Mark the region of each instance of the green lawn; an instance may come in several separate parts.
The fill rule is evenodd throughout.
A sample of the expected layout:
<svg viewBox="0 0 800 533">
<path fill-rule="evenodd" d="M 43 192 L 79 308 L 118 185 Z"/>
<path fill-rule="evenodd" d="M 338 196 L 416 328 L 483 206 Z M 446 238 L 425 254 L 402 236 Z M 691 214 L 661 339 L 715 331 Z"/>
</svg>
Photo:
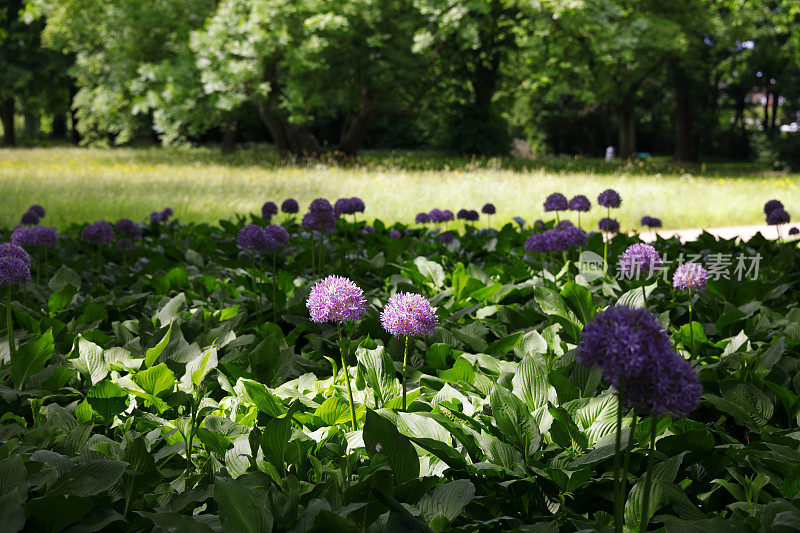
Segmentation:
<svg viewBox="0 0 800 533">
<path fill-rule="evenodd" d="M 358 163 L 337 164 L 333 161 L 280 165 L 272 152 L 264 148 L 245 149 L 224 157 L 216 149 L 162 148 L 87 149 L 83 148 L 22 148 L 0 151 L 0 226 L 12 226 L 32 202 L 42 204 L 49 212 L 43 223 L 61 228 L 71 223 L 128 217 L 137 220 L 146 219 L 150 212 L 170 205 L 182 221 L 215 221 L 237 213 L 258 212 L 264 201 L 295 197 L 303 208 L 316 197 L 360 196 L 367 202 L 366 217 L 411 223 L 415 213 L 433 208 L 479 208 L 489 200 L 499 208 L 494 224 L 519 215 L 531 222 L 543 216 L 542 203 L 547 194 L 558 190 L 568 196 L 584 193 L 594 202 L 601 189 L 616 188 L 623 197 L 623 207 L 614 214 L 626 230 L 636 226 L 643 215 L 661 217 L 666 228 L 762 224 L 762 204 L 773 197 L 782 200 L 790 214 L 800 217 L 800 175 L 774 174 L 755 164 L 712 163 L 683 166 L 663 160 L 625 164 L 582 159 L 517 160 L 446 158 L 434 154 L 366 153 Z M 595 207 L 586 219 L 593 224 L 606 213 Z"/>
</svg>

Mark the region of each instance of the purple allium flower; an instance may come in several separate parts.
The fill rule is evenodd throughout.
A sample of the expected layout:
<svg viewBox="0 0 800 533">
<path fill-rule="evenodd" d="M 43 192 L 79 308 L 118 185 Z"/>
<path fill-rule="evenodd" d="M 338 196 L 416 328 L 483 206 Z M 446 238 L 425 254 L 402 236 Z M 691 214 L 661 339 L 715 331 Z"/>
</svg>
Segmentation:
<svg viewBox="0 0 800 533">
<path fill-rule="evenodd" d="M 110 244 L 113 240 L 113 230 L 110 224 L 105 221 L 99 221 L 88 225 L 82 230 L 81 237 L 85 242 L 96 244 Z"/>
<path fill-rule="evenodd" d="M 621 198 L 618 192 L 612 189 L 606 189 L 598 195 L 598 204 L 603 207 L 610 208 L 619 208 L 621 204 Z"/>
<path fill-rule="evenodd" d="M 45 210 L 42 206 L 38 204 L 34 204 L 29 207 L 28 211 L 31 211 L 37 214 L 39 218 L 44 218 L 46 214 Z"/>
<path fill-rule="evenodd" d="M 362 234 L 366 235 L 367 234 L 373 234 L 376 232 L 374 227 L 370 225 L 365 225 L 362 230 Z"/>
<path fill-rule="evenodd" d="M 619 261 L 619 267 L 621 272 L 629 278 L 638 277 L 639 274 L 645 273 L 648 277 L 662 268 L 663 264 L 657 251 L 652 245 L 641 243 L 636 243 L 628 247 L 624 252 Z"/>
<path fill-rule="evenodd" d="M 584 212 L 588 212 L 591 208 L 591 203 L 588 198 L 584 195 L 575 195 L 569 202 L 569 208 L 571 211 Z"/>
<path fill-rule="evenodd" d="M 312 321 L 319 323 L 330 322 L 340 323 L 357 321 L 363 313 L 365 305 L 365 300 L 362 289 L 349 279 L 339 276 L 331 275 L 316 283 L 312 288 L 306 303 L 309 310 Z"/>
<path fill-rule="evenodd" d="M 442 210 L 443 216 L 443 221 L 448 222 L 446 221 L 451 221 L 455 220 L 453 212 L 450 210 L 444 210 L 443 212 Z"/>
<path fill-rule="evenodd" d="M 597 314 L 585 327 L 582 332 L 576 355 L 578 361 L 587 366 L 597 366 L 601 368 L 606 381 L 619 388 L 620 377 L 634 376 L 649 369 L 653 360 L 674 354 L 669 336 L 663 328 L 655 315 L 645 309 L 638 309 L 626 306 L 612 306 Z"/>
<path fill-rule="evenodd" d="M 401 292 L 390 297 L 381 314 L 381 322 L 384 329 L 393 336 L 406 336 L 427 337 L 433 334 L 438 324 L 438 318 L 436 314 L 436 309 L 431 306 L 427 299 L 418 294 Z"/>
<path fill-rule="evenodd" d="M 569 226 L 559 232 L 559 238 L 563 249 L 568 249 L 574 247 L 583 247 L 586 243 L 586 233 L 581 229 L 574 226 Z"/>
<path fill-rule="evenodd" d="M 243 227 L 240 231 L 237 237 L 237 243 L 240 248 L 244 249 L 248 249 L 260 252 L 267 252 L 271 246 L 270 240 L 262 227 L 254 224 L 250 224 Z"/>
<path fill-rule="evenodd" d="M 43 226 L 35 226 L 29 229 L 31 236 L 32 244 L 35 246 L 54 246 L 57 242 L 57 232 L 55 228 Z"/>
<path fill-rule="evenodd" d="M 304 216 L 301 223 L 303 227 L 329 234 L 333 233 L 335 228 L 336 218 L 333 207 L 327 199 L 318 198 L 311 202 L 308 212 Z"/>
<path fill-rule="evenodd" d="M 167 222 L 174 214 L 174 210 L 170 207 L 166 207 L 165 209 L 160 212 L 160 218 L 161 222 Z"/>
<path fill-rule="evenodd" d="M 602 231 L 609 233 L 618 233 L 620 229 L 620 225 L 618 221 L 612 218 L 602 218 L 598 224 L 598 228 Z"/>
<path fill-rule="evenodd" d="M 290 214 L 295 214 L 299 212 L 299 203 L 294 199 L 290 198 L 283 201 L 281 205 L 281 209 L 283 213 Z"/>
<path fill-rule="evenodd" d="M 537 253 L 545 253 L 549 251 L 549 242 L 544 233 L 535 233 L 528 237 L 524 245 L 525 252 L 530 254 Z"/>
<path fill-rule="evenodd" d="M 492 215 L 496 213 L 496 208 L 494 204 L 490 203 L 487 203 L 482 207 L 481 211 L 483 214 Z"/>
<path fill-rule="evenodd" d="M 800 234 L 800 228 L 799 230 L 797 226 L 790 228 L 788 232 L 789 235 L 795 235 Z"/>
<path fill-rule="evenodd" d="M 20 226 L 14 230 L 11 236 L 11 242 L 15 245 L 23 247 L 29 246 L 33 246 L 33 235 L 31 229 L 33 228 L 26 226 Z"/>
<path fill-rule="evenodd" d="M 38 225 L 40 217 L 36 212 L 29 210 L 22 215 L 20 223 L 24 225 Z"/>
<path fill-rule="evenodd" d="M 563 231 L 565 229 L 570 227 L 574 227 L 574 224 L 570 221 L 565 219 L 560 221 L 556 224 L 555 229 L 559 231 Z"/>
<path fill-rule="evenodd" d="M 130 251 L 133 249 L 133 245 L 132 241 L 126 238 L 121 238 L 116 241 L 115 245 L 118 251 L 123 252 Z"/>
<path fill-rule="evenodd" d="M 333 207 L 335 215 L 338 217 L 344 214 L 351 214 L 355 212 L 352 209 L 352 202 L 350 198 L 340 198 L 335 202 Z"/>
<path fill-rule="evenodd" d="M 551 193 L 546 199 L 544 203 L 544 212 L 559 211 L 565 211 L 569 209 L 569 203 L 567 199 L 564 194 L 558 193 Z"/>
<path fill-rule="evenodd" d="M 392 239 L 398 239 L 402 238 L 402 234 L 399 230 L 395 229 L 391 229 L 389 233 L 389 238 Z"/>
<path fill-rule="evenodd" d="M 31 258 L 27 252 L 19 246 L 11 243 L 0 243 L 0 257 L 7 257 L 16 259 L 22 262 L 30 268 Z"/>
<path fill-rule="evenodd" d="M 464 219 L 465 215 L 466 215 L 467 211 L 466 209 L 461 209 L 457 212 L 456 217 L 456 218 L 460 219 Z"/>
<path fill-rule="evenodd" d="M 444 244 L 449 244 L 454 242 L 455 238 L 452 232 L 448 231 L 441 233 L 438 237 L 439 242 L 443 243 Z"/>
<path fill-rule="evenodd" d="M 776 208 L 769 212 L 766 217 L 767 224 L 772 225 L 779 225 L 791 222 L 790 221 L 790 216 L 784 209 L 780 208 Z"/>
<path fill-rule="evenodd" d="M 428 213 L 421 212 L 417 214 L 415 218 L 415 222 L 419 224 L 423 224 L 427 223 L 431 221 L 430 217 Z"/>
<path fill-rule="evenodd" d="M 155 226 L 161 223 L 161 212 L 155 211 L 150 213 L 150 218 L 149 216 L 151 225 Z"/>
<path fill-rule="evenodd" d="M 437 208 L 435 208 L 430 211 L 429 216 L 430 221 L 436 223 L 444 222 L 446 218 L 444 212 Z"/>
<path fill-rule="evenodd" d="M 268 245 L 266 251 L 271 253 L 277 251 L 277 249 L 288 245 L 289 241 L 289 235 L 285 228 L 279 225 L 270 225 L 263 229 L 266 236 Z"/>
<path fill-rule="evenodd" d="M 705 289 L 708 279 L 708 274 L 705 268 L 696 263 L 684 263 L 677 267 L 673 275 L 673 286 L 680 290 L 685 291 L 691 290 L 696 291 L 701 291 Z"/>
<path fill-rule="evenodd" d="M 23 285 L 29 283 L 30 279 L 30 269 L 31 259 L 27 252 L 17 245 L 10 243 L 2 243 L 0 246 L 0 288 L 15 285 Z"/>
<path fill-rule="evenodd" d="M 776 209 L 784 209 L 784 205 L 777 199 L 767 201 L 764 205 L 763 209 L 766 216 L 771 212 Z"/>
<path fill-rule="evenodd" d="M 351 204 L 351 208 L 354 213 L 361 213 L 365 211 L 365 202 L 361 198 L 357 197 L 350 198 Z"/>
<path fill-rule="evenodd" d="M 660 219 L 653 217 L 647 216 L 643 216 L 640 222 L 643 227 L 658 228 L 662 227 L 662 223 Z"/>
<path fill-rule="evenodd" d="M 479 213 L 475 210 L 467 210 L 464 220 L 473 222 L 479 220 Z"/>
<path fill-rule="evenodd" d="M 642 416 L 658 415 L 667 413 L 671 413 L 679 416 L 687 416 L 699 407 L 702 390 L 702 386 L 695 371 L 687 360 L 674 353 L 665 353 L 660 353 L 649 362 L 650 368 L 638 374 L 627 376 L 625 384 L 625 406 L 633 409 Z"/>
<path fill-rule="evenodd" d="M 533 226 L 534 230 L 539 231 L 544 231 L 546 227 L 546 225 L 544 221 L 540 219 L 538 219 L 534 222 Z"/>
<path fill-rule="evenodd" d="M 117 222 L 115 226 L 115 230 L 117 234 L 125 236 L 129 238 L 138 239 L 142 234 L 142 229 L 134 222 L 130 219 L 122 219 Z"/>
<path fill-rule="evenodd" d="M 278 214 L 278 207 L 273 201 L 268 201 L 263 204 L 261 209 L 262 219 L 269 221 L 273 216 Z"/>
</svg>

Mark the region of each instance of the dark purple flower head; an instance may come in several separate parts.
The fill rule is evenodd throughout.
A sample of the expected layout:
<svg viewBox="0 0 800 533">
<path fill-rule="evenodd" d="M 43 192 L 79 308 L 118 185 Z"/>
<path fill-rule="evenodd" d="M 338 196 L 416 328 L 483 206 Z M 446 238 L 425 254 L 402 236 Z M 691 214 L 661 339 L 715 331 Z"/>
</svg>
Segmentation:
<svg viewBox="0 0 800 533">
<path fill-rule="evenodd" d="M 791 222 L 790 221 L 790 217 L 788 213 L 782 208 L 776 208 L 769 212 L 766 216 L 766 220 L 769 225 L 779 225 Z"/>
<path fill-rule="evenodd" d="M 774 199 L 766 202 L 763 208 L 765 215 L 767 215 L 771 212 L 776 209 L 784 209 L 784 206 L 781 201 L 777 200 L 778 199 Z"/>
<path fill-rule="evenodd" d="M 565 250 L 567 248 L 562 240 L 560 233 L 556 230 L 552 229 L 542 232 L 544 233 L 536 233 L 532 235 L 526 240 L 525 247 L 526 253 L 545 253 Z"/>
<path fill-rule="evenodd" d="M 544 203 L 544 212 L 559 211 L 565 211 L 569 209 L 569 203 L 567 199 L 564 194 L 558 193 L 551 193 L 546 199 Z"/>
<path fill-rule="evenodd" d="M 278 207 L 273 201 L 268 201 L 263 204 L 261 209 L 262 219 L 269 221 L 273 216 L 278 214 Z"/>
<path fill-rule="evenodd" d="M 21 224 L 26 225 L 38 225 L 40 217 L 36 212 L 29 210 L 22 215 L 21 220 Z"/>
<path fill-rule="evenodd" d="M 23 249 L 16 245 L 9 243 L 0 244 L 0 289 L 14 285 L 23 285 L 30 282 L 30 256 Z"/>
<path fill-rule="evenodd" d="M 699 407 L 702 386 L 695 371 L 691 366 L 688 361 L 674 353 L 668 353 L 664 352 L 652 357 L 648 369 L 640 373 L 626 377 L 625 386 L 625 407 L 634 409 L 638 415 L 649 416 L 670 413 L 679 416 L 687 416 Z"/>
<path fill-rule="evenodd" d="M 453 212 L 450 210 L 446 210 L 442 211 L 443 215 L 443 221 L 447 222 L 448 221 L 453 221 L 455 218 Z"/>
<path fill-rule="evenodd" d="M 22 262 L 30 268 L 31 258 L 27 252 L 19 246 L 12 243 L 0 243 L 0 257 L 7 257 L 16 259 Z"/>
<path fill-rule="evenodd" d="M 708 276 L 706 269 L 699 264 L 695 263 L 684 263 L 677 267 L 673 275 L 673 286 L 680 290 L 685 291 L 691 290 L 696 291 L 700 291 L 704 290 L 707 284 Z"/>
<path fill-rule="evenodd" d="M 438 236 L 439 243 L 440 242 L 444 244 L 449 244 L 453 242 L 454 242 L 455 238 L 452 232 L 448 231 L 446 231 L 442 233 Z"/>
<path fill-rule="evenodd" d="M 142 229 L 134 222 L 130 219 L 121 219 L 116 223 L 115 228 L 116 233 L 123 236 L 136 239 L 142 236 Z"/>
<path fill-rule="evenodd" d="M 354 212 L 352 208 L 352 202 L 350 198 L 339 198 L 335 203 L 333 208 L 337 218 L 343 214 L 353 214 Z"/>
<path fill-rule="evenodd" d="M 440 223 L 445 221 L 445 214 L 441 209 L 435 208 L 430 211 L 429 216 L 430 221 L 436 223 Z"/>
<path fill-rule="evenodd" d="M 525 219 L 519 216 L 515 216 L 511 219 L 521 227 L 519 228 L 524 228 L 526 221 Z"/>
<path fill-rule="evenodd" d="M 621 198 L 618 192 L 612 189 L 606 189 L 598 195 L 598 204 L 603 207 L 610 208 L 619 208 L 621 205 Z"/>
<path fill-rule="evenodd" d="M 562 249 L 566 250 L 570 248 L 581 247 L 586 244 L 586 233 L 581 229 L 575 226 L 571 226 L 564 229 L 559 232 L 559 238 Z"/>
<path fill-rule="evenodd" d="M 366 235 L 367 234 L 373 234 L 376 232 L 374 227 L 370 225 L 365 225 L 362 230 L 362 234 Z"/>
<path fill-rule="evenodd" d="M 237 237 L 238 246 L 243 249 L 248 249 L 260 252 L 266 252 L 270 250 L 271 246 L 271 242 L 264 229 L 260 226 L 254 224 L 250 224 L 243 227 L 240 231 Z"/>
<path fill-rule="evenodd" d="M 30 231 L 33 246 L 53 246 L 57 244 L 57 232 L 55 228 L 43 226 L 37 226 L 30 228 Z"/>
<path fill-rule="evenodd" d="M 167 222 L 174 214 L 174 210 L 170 207 L 166 207 L 165 209 L 160 212 L 160 218 L 161 222 Z"/>
<path fill-rule="evenodd" d="M 88 225 L 82 230 L 81 237 L 85 242 L 96 244 L 110 244 L 113 240 L 113 230 L 110 224 L 105 221 L 99 221 Z"/>
<path fill-rule="evenodd" d="M 477 211 L 473 210 L 462 209 L 458 211 L 457 218 L 462 220 L 469 221 L 476 221 L 479 219 L 479 215 Z"/>
<path fill-rule="evenodd" d="M 13 232 L 11 236 L 11 242 L 15 245 L 22 247 L 33 246 L 33 237 L 32 228 L 27 226 L 21 226 L 16 228 Z"/>
<path fill-rule="evenodd" d="M 641 275 L 650 276 L 662 268 L 663 264 L 657 251 L 652 245 L 641 243 L 636 243 L 627 248 L 619 260 L 619 267 L 621 272 L 628 278 L 637 278 Z"/>
<path fill-rule="evenodd" d="M 456 218 L 460 219 L 464 219 L 467 212 L 467 210 L 465 209 L 461 209 L 457 212 L 456 217 Z"/>
<path fill-rule="evenodd" d="M 269 253 L 274 252 L 278 249 L 288 245 L 289 241 L 289 235 L 285 228 L 279 225 L 270 225 L 263 229 L 267 239 L 267 248 L 265 251 Z"/>
<path fill-rule="evenodd" d="M 365 202 L 361 198 L 357 197 L 350 198 L 351 204 L 351 208 L 354 213 L 361 213 L 365 211 Z"/>
<path fill-rule="evenodd" d="M 585 327 L 582 332 L 576 355 L 578 361 L 587 366 L 599 366 L 603 371 L 604 379 L 619 389 L 620 377 L 628 378 L 650 370 L 654 360 L 673 357 L 674 353 L 669 336 L 663 328 L 655 315 L 645 309 L 639 309 L 626 306 L 612 306 L 597 314 Z"/>
<path fill-rule="evenodd" d="M 559 231 L 563 231 L 565 229 L 570 227 L 574 227 L 574 224 L 570 221 L 565 219 L 560 221 L 556 224 L 555 229 Z"/>
<path fill-rule="evenodd" d="M 330 322 L 340 323 L 357 321 L 363 313 L 365 305 L 365 299 L 363 295 L 363 290 L 350 280 L 346 278 L 332 275 L 325 278 L 314 285 L 306 302 L 312 321 L 319 323 Z"/>
<path fill-rule="evenodd" d="M 389 233 L 389 238 L 392 239 L 398 239 L 402 238 L 402 234 L 399 230 L 395 229 L 391 229 Z"/>
<path fill-rule="evenodd" d="M 281 205 L 281 209 L 284 213 L 289 214 L 295 214 L 299 212 L 299 203 L 294 199 L 290 198 L 283 201 Z"/>
<path fill-rule="evenodd" d="M 161 212 L 157 211 L 153 211 L 155 212 L 151 212 L 150 217 L 149 216 L 151 225 L 155 226 L 161 223 Z"/>
<path fill-rule="evenodd" d="M 788 232 L 789 235 L 795 235 L 800 234 L 800 228 L 799 230 L 797 226 L 790 228 Z"/>
<path fill-rule="evenodd" d="M 133 245 L 132 241 L 127 238 L 122 237 L 116 241 L 115 245 L 118 251 L 123 252 L 130 251 L 133 249 Z"/>
<path fill-rule="evenodd" d="M 333 207 L 327 199 L 319 198 L 311 202 L 308 212 L 304 216 L 301 223 L 303 227 L 319 231 L 323 233 L 330 234 L 335 231 L 336 217 Z"/>
<path fill-rule="evenodd" d="M 427 223 L 431 221 L 430 217 L 428 213 L 421 212 L 417 214 L 415 218 L 415 222 L 419 224 L 423 224 Z"/>
<path fill-rule="evenodd" d="M 569 202 L 569 208 L 571 211 L 584 212 L 588 212 L 591 208 L 591 203 L 588 198 L 584 195 L 575 195 Z"/>
<path fill-rule="evenodd" d="M 482 207 L 481 211 L 483 214 L 492 215 L 496 213 L 496 208 L 494 204 L 490 203 L 487 203 Z"/>
<path fill-rule="evenodd" d="M 29 207 L 28 211 L 31 211 L 37 214 L 39 218 L 44 218 L 46 214 L 45 210 L 42 206 L 38 204 L 34 204 Z"/>
<path fill-rule="evenodd" d="M 381 322 L 384 329 L 393 336 L 404 336 L 427 337 L 433 334 L 438 324 L 438 318 L 435 313 L 436 309 L 431 306 L 427 299 L 418 294 L 401 292 L 390 297 L 381 314 Z"/>
<path fill-rule="evenodd" d="M 641 224 L 643 227 L 658 228 L 662 227 L 662 223 L 660 219 L 653 217 L 648 216 L 644 216 L 641 220 Z"/>
<path fill-rule="evenodd" d="M 602 218 L 598 224 L 598 228 L 602 231 L 609 233 L 618 233 L 620 229 L 620 225 L 618 221 L 612 218 Z"/>
</svg>

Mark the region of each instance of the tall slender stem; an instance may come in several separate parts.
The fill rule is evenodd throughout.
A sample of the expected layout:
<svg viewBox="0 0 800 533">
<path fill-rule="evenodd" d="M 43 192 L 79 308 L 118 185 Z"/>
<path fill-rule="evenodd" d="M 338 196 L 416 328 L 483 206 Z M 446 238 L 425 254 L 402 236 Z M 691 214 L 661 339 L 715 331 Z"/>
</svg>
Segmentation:
<svg viewBox="0 0 800 533">
<path fill-rule="evenodd" d="M 354 402 L 350 380 L 349 371 L 346 360 L 349 350 L 350 339 L 348 335 L 346 339 L 342 334 L 341 325 L 340 323 L 337 328 L 339 339 L 341 361 L 345 379 L 346 380 L 351 418 L 351 422 L 353 431 L 357 430 L 357 426 Z"/>
<path fill-rule="evenodd" d="M 614 516 L 615 532 L 620 533 L 623 531 L 623 521 L 624 507 L 623 496 L 621 492 L 620 463 L 622 431 L 622 422 L 624 406 L 624 393 L 625 383 L 624 376 L 621 376 L 618 394 L 618 406 L 615 445 L 614 474 Z"/>
<path fill-rule="evenodd" d="M 655 417 L 651 417 L 651 427 L 647 466 L 644 483 L 644 490 L 642 506 L 642 519 L 640 532 L 644 533 L 647 529 L 649 521 L 649 509 L 650 495 L 652 484 L 652 480 L 654 457 L 654 451 L 656 435 L 656 430 L 657 426 Z"/>
<path fill-rule="evenodd" d="M 642 288 L 642 293 L 644 305 L 644 308 L 647 309 L 648 305 L 647 298 L 647 294 L 645 288 L 646 284 L 646 280 L 645 280 L 642 285 L 641 290 Z"/>
<path fill-rule="evenodd" d="M 621 494 L 625 497 L 627 493 L 627 484 L 631 453 L 635 436 L 635 431 L 637 423 L 637 416 L 634 414 L 629 431 L 629 439 L 626 448 L 622 471 L 622 479 Z"/>
<path fill-rule="evenodd" d="M 409 349 L 409 336 L 405 334 L 404 339 L 404 354 L 402 371 L 403 377 L 402 400 L 402 408 L 404 412 L 407 407 L 406 393 L 407 387 L 407 361 Z"/>
<path fill-rule="evenodd" d="M 6 320 L 8 339 L 10 357 L 13 362 L 16 354 L 16 348 L 13 327 L 12 315 L 11 300 L 11 288 L 10 284 L 7 288 L 6 315 Z"/>
<path fill-rule="evenodd" d="M 693 314 L 692 295 L 692 291 L 690 288 L 689 293 L 689 315 L 690 337 L 691 349 L 690 356 L 693 356 L 695 351 L 694 337 L 693 330 L 694 330 L 693 325 Z"/>
<path fill-rule="evenodd" d="M 277 323 L 277 299 L 276 276 L 277 272 L 276 267 L 276 252 L 273 251 L 272 272 L 273 306 L 273 322 Z"/>
</svg>

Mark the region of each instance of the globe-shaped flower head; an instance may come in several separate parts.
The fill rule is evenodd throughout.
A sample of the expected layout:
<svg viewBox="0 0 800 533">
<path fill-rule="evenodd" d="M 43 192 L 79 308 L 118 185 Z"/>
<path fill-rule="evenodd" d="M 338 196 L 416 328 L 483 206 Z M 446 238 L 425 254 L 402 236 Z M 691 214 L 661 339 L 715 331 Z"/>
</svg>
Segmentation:
<svg viewBox="0 0 800 533">
<path fill-rule="evenodd" d="M 789 235 L 795 235 L 800 234 L 800 230 L 797 226 L 790 228 L 788 232 Z"/>
<path fill-rule="evenodd" d="M 55 228 L 44 226 L 36 226 L 31 228 L 30 229 L 31 238 L 33 246 L 54 246 L 57 242 L 57 231 Z"/>
<path fill-rule="evenodd" d="M 767 215 L 776 209 L 784 209 L 784 205 L 778 199 L 774 199 L 766 202 L 763 208 L 765 215 Z"/>
<path fill-rule="evenodd" d="M 443 211 L 437 208 L 435 208 L 430 211 L 429 216 L 430 221 L 436 223 L 444 222 L 446 217 Z"/>
<path fill-rule="evenodd" d="M 643 227 L 658 228 L 662 227 L 662 221 L 657 218 L 649 216 L 643 216 L 640 222 Z"/>
<path fill-rule="evenodd" d="M 598 204 L 603 207 L 610 208 L 619 208 L 621 205 L 621 198 L 618 192 L 612 189 L 606 189 L 598 195 Z"/>
<path fill-rule="evenodd" d="M 126 237 L 135 239 L 141 237 L 142 233 L 142 229 L 135 223 L 130 219 L 122 219 L 117 222 L 115 226 L 115 230 L 117 234 L 122 235 Z"/>
<path fill-rule="evenodd" d="M 160 218 L 161 222 L 167 222 L 174 214 L 174 210 L 170 207 L 166 207 L 165 209 L 160 212 Z"/>
<path fill-rule="evenodd" d="M 123 237 L 117 240 L 115 244 L 116 249 L 121 252 L 125 252 L 133 250 L 133 244 L 131 240 Z"/>
<path fill-rule="evenodd" d="M 620 225 L 618 221 L 612 218 L 603 217 L 599 222 L 598 226 L 600 230 L 609 233 L 618 233 L 620 229 Z"/>
<path fill-rule="evenodd" d="M 571 211 L 584 212 L 588 212 L 591 208 L 591 203 L 588 198 L 584 195 L 575 195 L 569 202 L 569 208 Z"/>
<path fill-rule="evenodd" d="M 299 205 L 296 199 L 289 198 L 283 201 L 281 205 L 281 209 L 283 213 L 290 214 L 295 214 L 299 212 Z"/>
<path fill-rule="evenodd" d="M 357 197 L 350 198 L 350 206 L 353 213 L 363 213 L 365 210 L 365 202 L 361 198 Z"/>
<path fill-rule="evenodd" d="M 30 282 L 30 266 L 31 260 L 29 255 L 20 247 L 11 243 L 2 243 L 0 246 L 0 289 L 14 285 L 23 285 Z"/>
<path fill-rule="evenodd" d="M 334 232 L 336 221 L 336 217 L 333 207 L 327 199 L 319 198 L 311 202 L 308 212 L 304 216 L 301 223 L 303 227 L 310 229 L 319 231 L 323 233 L 330 234 Z"/>
<path fill-rule="evenodd" d="M 278 207 L 275 203 L 271 201 L 266 201 L 263 205 L 261 209 L 262 219 L 269 221 L 273 216 L 278 214 Z"/>
<path fill-rule="evenodd" d="M 81 237 L 85 242 L 96 244 L 110 244 L 113 240 L 113 230 L 110 224 L 105 221 L 99 221 L 88 225 L 82 230 Z"/>
<path fill-rule="evenodd" d="M 39 217 L 40 218 L 44 218 L 46 214 L 44 207 L 38 204 L 34 204 L 29 207 L 28 210 L 29 211 L 35 212 Z"/>
<path fill-rule="evenodd" d="M 21 218 L 20 223 L 24 225 L 38 225 L 40 217 L 36 212 L 29 210 L 24 213 Z"/>
<path fill-rule="evenodd" d="M 393 239 L 398 239 L 402 238 L 402 234 L 399 230 L 395 229 L 391 229 L 389 233 L 389 238 L 395 240 Z"/>
<path fill-rule="evenodd" d="M 335 202 L 333 207 L 335 215 L 338 217 L 344 214 L 353 214 L 354 212 L 352 202 L 350 198 L 340 198 Z"/>
<path fill-rule="evenodd" d="M 483 214 L 492 215 L 496 213 L 496 208 L 494 204 L 490 203 L 487 203 L 482 207 L 481 211 Z"/>
<path fill-rule="evenodd" d="M 381 322 L 384 329 L 393 336 L 404 336 L 427 337 L 433 334 L 438 324 L 438 318 L 435 313 L 436 309 L 431 306 L 427 299 L 418 294 L 401 292 L 390 297 L 381 314 Z"/>
<path fill-rule="evenodd" d="M 769 212 L 766 217 L 767 224 L 772 225 L 778 225 L 785 224 L 790 222 L 790 217 L 788 213 L 782 208 L 776 208 Z"/>
<path fill-rule="evenodd" d="M 271 242 L 264 229 L 264 228 L 254 224 L 250 224 L 243 227 L 240 231 L 237 237 L 237 243 L 240 248 L 244 249 L 248 249 L 260 252 L 266 252 L 271 251 Z"/>
<path fill-rule="evenodd" d="M 417 214 L 415 218 L 415 222 L 419 224 L 425 224 L 431 221 L 430 217 L 428 213 L 421 212 Z"/>
<path fill-rule="evenodd" d="M 544 203 L 544 211 L 548 212 L 553 211 L 565 211 L 569 209 L 569 203 L 567 199 L 563 194 L 559 193 L 551 193 L 546 199 Z"/>
<path fill-rule="evenodd" d="M 362 228 L 362 234 L 366 235 L 368 234 L 372 234 L 376 233 L 376 231 L 374 227 L 370 225 L 367 225 Z"/>
<path fill-rule="evenodd" d="M 649 276 L 661 269 L 663 264 L 657 251 L 653 246 L 642 243 L 637 243 L 628 247 L 620 258 L 619 267 L 622 273 L 629 278 L 637 277 L 642 274 Z"/>
<path fill-rule="evenodd" d="M 450 244 L 454 242 L 455 238 L 452 232 L 448 231 L 446 231 L 442 233 L 438 236 L 439 243 L 440 242 L 444 244 Z"/>
<path fill-rule="evenodd" d="M 306 303 L 313 321 L 319 323 L 332 322 L 341 323 L 357 321 L 363 313 L 365 305 L 365 300 L 362 289 L 349 279 L 339 276 L 331 275 L 316 283 L 312 288 Z"/>
<path fill-rule="evenodd" d="M 16 228 L 13 232 L 11 236 L 11 242 L 15 245 L 22 247 L 33 246 L 33 237 L 32 228 L 27 226 L 21 226 Z"/>
<path fill-rule="evenodd" d="M 443 221 L 447 222 L 448 221 L 452 221 L 455 219 L 452 211 L 448 209 L 442 211 L 443 215 Z"/>
<path fill-rule="evenodd" d="M 276 251 L 279 249 L 289 244 L 289 235 L 285 228 L 279 225 L 272 224 L 263 229 L 267 242 L 266 252 L 271 253 Z"/>
<path fill-rule="evenodd" d="M 583 247 L 586 243 L 586 235 L 584 231 L 577 227 L 573 226 L 570 226 L 558 232 L 558 236 L 560 243 L 560 247 L 564 250 L 571 248 Z"/>
<path fill-rule="evenodd" d="M 708 281 L 708 273 L 704 267 L 696 263 L 684 263 L 677 267 L 673 275 L 673 286 L 678 289 L 684 291 L 701 291 L 705 289 Z"/>
</svg>

